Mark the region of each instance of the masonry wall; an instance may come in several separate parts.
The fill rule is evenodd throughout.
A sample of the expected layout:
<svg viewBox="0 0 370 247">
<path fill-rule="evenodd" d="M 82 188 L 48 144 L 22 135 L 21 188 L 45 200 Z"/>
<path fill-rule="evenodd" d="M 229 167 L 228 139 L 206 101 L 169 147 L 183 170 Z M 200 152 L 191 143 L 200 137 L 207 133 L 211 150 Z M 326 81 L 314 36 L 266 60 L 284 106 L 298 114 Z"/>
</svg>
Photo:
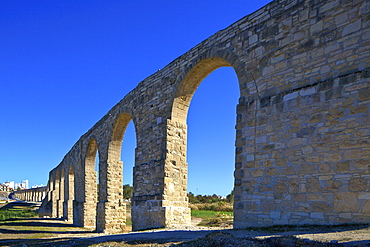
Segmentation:
<svg viewBox="0 0 370 247">
<path fill-rule="evenodd" d="M 73 222 L 78 225 L 91 227 L 110 233 L 121 232 L 126 220 L 122 194 L 122 164 L 120 154 L 123 136 L 128 123 L 132 120 L 136 129 L 137 142 L 135 165 L 133 174 L 134 194 L 132 201 L 133 230 L 191 224 L 187 198 L 186 125 L 187 111 L 194 93 L 204 78 L 215 69 L 226 66 L 233 67 L 239 80 L 240 96 L 236 114 L 236 134 L 234 228 L 279 224 L 302 224 L 306 223 L 327 224 L 369 222 L 370 216 L 369 131 L 370 127 L 369 100 L 370 37 L 369 24 L 370 2 L 365 0 L 342 1 L 298 0 L 276 0 L 212 36 L 143 81 L 106 114 L 100 121 L 81 137 L 59 165 L 50 173 L 49 188 L 53 215 L 60 211 L 60 205 L 54 201 L 61 200 L 57 190 L 64 188 L 63 200 L 73 200 Z M 96 152 L 99 156 L 100 173 L 99 191 L 94 190 L 97 175 L 90 167 L 95 162 Z M 71 185 L 66 174 L 74 174 L 73 190 L 69 189 Z M 58 178 L 57 174 L 64 174 L 64 178 Z M 68 209 L 63 209 L 64 217 Z"/>
<path fill-rule="evenodd" d="M 368 18 L 369 4 L 364 1 L 307 1 L 295 5 L 282 15 L 271 18 L 252 33 L 256 45 L 249 46 L 250 60 L 246 64 L 257 87 L 254 94 L 241 98 L 238 110 L 235 186 L 235 226 L 240 227 L 256 225 L 287 224 L 336 224 L 346 222 L 369 222 L 369 125 L 370 121 L 369 112 L 369 25 Z"/>
</svg>

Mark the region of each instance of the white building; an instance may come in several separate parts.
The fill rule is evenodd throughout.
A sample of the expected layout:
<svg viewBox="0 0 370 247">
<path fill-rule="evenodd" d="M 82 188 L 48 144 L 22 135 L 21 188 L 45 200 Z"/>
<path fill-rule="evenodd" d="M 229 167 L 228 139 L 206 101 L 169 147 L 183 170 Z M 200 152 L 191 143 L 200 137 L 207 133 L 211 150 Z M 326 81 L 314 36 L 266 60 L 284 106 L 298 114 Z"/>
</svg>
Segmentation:
<svg viewBox="0 0 370 247">
<path fill-rule="evenodd" d="M 22 184 L 25 186 L 22 188 L 27 189 L 29 188 L 29 181 L 27 180 L 22 180 Z"/>
<path fill-rule="evenodd" d="M 22 180 L 21 183 L 15 183 L 15 188 L 13 189 L 17 190 L 18 188 L 21 189 L 27 189 L 29 188 L 28 181 L 29 180 Z"/>
<path fill-rule="evenodd" d="M 16 189 L 15 186 L 15 185 L 14 181 L 8 181 L 4 183 L 7 187 L 8 186 L 9 189 Z"/>
</svg>

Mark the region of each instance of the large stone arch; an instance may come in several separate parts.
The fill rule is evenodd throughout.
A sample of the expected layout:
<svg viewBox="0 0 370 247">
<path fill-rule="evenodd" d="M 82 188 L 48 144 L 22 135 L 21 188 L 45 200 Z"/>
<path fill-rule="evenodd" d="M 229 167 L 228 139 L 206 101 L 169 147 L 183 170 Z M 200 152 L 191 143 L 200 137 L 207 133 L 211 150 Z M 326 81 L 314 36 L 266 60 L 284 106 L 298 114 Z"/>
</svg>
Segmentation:
<svg viewBox="0 0 370 247">
<path fill-rule="evenodd" d="M 123 186 L 123 163 L 121 160 L 122 141 L 127 127 L 130 121 L 133 121 L 133 117 L 128 113 L 120 113 L 115 119 L 110 134 L 109 140 L 107 146 L 107 158 L 107 162 L 102 162 L 104 174 L 100 174 L 105 178 L 101 180 L 100 187 L 101 197 L 99 198 L 98 209 L 97 231 L 103 231 L 107 233 L 118 233 L 124 231 L 126 224 L 126 205 L 124 202 L 122 184 Z"/>
<path fill-rule="evenodd" d="M 191 66 L 180 76 L 180 80 L 178 80 L 176 89 L 174 91 L 173 103 L 171 105 L 171 120 L 179 121 L 181 123 L 186 123 L 187 113 L 192 98 L 196 90 L 202 81 L 211 73 L 215 70 L 221 67 L 233 67 L 235 71 L 235 67 L 243 67 L 242 63 L 241 63 L 236 60 L 234 62 L 234 66 L 224 59 L 219 57 L 211 57 L 209 58 L 205 58 L 199 61 L 194 61 L 195 64 Z M 239 79 L 244 76 L 237 73 Z M 244 70 L 243 69 L 240 74 L 244 74 Z"/>
<path fill-rule="evenodd" d="M 84 176 L 83 183 L 84 188 L 83 190 L 84 200 L 82 205 L 82 223 L 84 227 L 88 227 L 95 228 L 96 226 L 96 216 L 97 210 L 96 210 L 98 198 L 97 183 L 96 184 L 97 179 L 97 175 L 95 169 L 96 156 L 99 151 L 98 144 L 96 138 L 92 137 L 88 142 L 85 153 L 84 161 L 83 178 Z M 100 160 L 99 162 L 99 169 L 100 167 Z M 99 153 L 99 159 L 101 156 Z"/>
<path fill-rule="evenodd" d="M 187 126 L 186 121 L 189 107 L 193 96 L 197 88 L 206 77 L 215 70 L 221 67 L 232 67 L 237 74 L 236 68 L 243 68 L 243 63 L 237 60 L 236 56 L 232 55 L 231 51 L 226 52 L 222 50 L 218 52 L 213 49 L 212 52 L 207 52 L 204 54 L 214 54 L 225 55 L 225 58 L 217 57 L 205 57 L 206 55 L 201 56 L 195 60 L 181 76 L 174 91 L 170 117 L 167 121 L 167 134 L 166 142 L 167 148 L 164 181 L 164 196 L 166 199 L 164 204 L 167 205 L 166 225 L 181 225 L 190 223 L 190 210 L 188 207 L 187 188 L 188 170 L 186 159 L 187 141 Z M 236 75 L 239 78 L 243 78 L 245 69 L 239 71 L 243 71 Z M 229 63 L 226 59 L 232 60 Z"/>
</svg>

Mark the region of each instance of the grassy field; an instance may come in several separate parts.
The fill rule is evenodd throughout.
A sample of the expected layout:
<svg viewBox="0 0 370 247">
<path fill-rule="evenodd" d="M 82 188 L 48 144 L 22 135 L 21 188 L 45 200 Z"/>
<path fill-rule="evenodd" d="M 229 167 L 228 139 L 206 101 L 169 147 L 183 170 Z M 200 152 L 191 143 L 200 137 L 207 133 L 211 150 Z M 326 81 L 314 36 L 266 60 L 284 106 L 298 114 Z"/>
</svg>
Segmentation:
<svg viewBox="0 0 370 247">
<path fill-rule="evenodd" d="M 216 227 L 231 227 L 233 223 L 233 212 L 224 211 L 220 211 L 200 210 L 192 210 L 191 213 L 192 217 L 200 218 L 203 220 L 197 225 L 201 226 Z"/>
<path fill-rule="evenodd" d="M 1 208 L 0 209 L 0 222 L 3 221 L 10 219 L 21 218 L 25 218 L 38 217 L 38 215 L 35 210 L 36 210 L 37 206 L 36 205 L 29 207 L 30 206 L 25 207 L 27 206 L 20 204 L 13 203 L 15 204 L 6 204 Z"/>
<path fill-rule="evenodd" d="M 0 246 L 21 246 L 27 242 L 27 245 L 31 244 L 36 246 L 41 243 L 58 240 L 66 240 L 79 235 L 84 236 L 87 234 L 93 234 L 93 231 L 84 228 L 72 226 L 70 223 L 51 219 L 36 218 L 39 216 L 36 211 L 39 205 L 30 203 L 18 203 L 14 202 L 3 205 L 2 203 L 0 210 Z"/>
</svg>

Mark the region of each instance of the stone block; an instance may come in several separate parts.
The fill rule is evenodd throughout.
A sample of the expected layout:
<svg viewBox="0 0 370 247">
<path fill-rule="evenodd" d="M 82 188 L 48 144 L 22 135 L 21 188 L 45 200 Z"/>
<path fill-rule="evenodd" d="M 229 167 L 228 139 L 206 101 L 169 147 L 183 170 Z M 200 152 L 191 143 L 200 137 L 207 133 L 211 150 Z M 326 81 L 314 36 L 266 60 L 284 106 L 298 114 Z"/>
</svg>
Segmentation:
<svg viewBox="0 0 370 247">
<path fill-rule="evenodd" d="M 350 108 L 350 113 L 351 115 L 356 114 L 364 113 L 368 112 L 368 106 L 366 105 L 362 105 L 358 106 Z"/>
<path fill-rule="evenodd" d="M 289 141 L 287 145 L 290 147 L 295 147 L 300 146 L 307 145 L 307 139 L 305 138 L 294 138 L 290 141 Z"/>
<path fill-rule="evenodd" d="M 310 118 L 308 121 L 310 123 L 315 123 L 322 122 L 323 118 L 323 116 L 320 112 L 319 114 L 316 114 L 311 117 Z"/>
<path fill-rule="evenodd" d="M 329 203 L 325 202 L 312 202 L 312 205 L 311 210 L 314 212 L 324 212 L 322 213 L 330 212 L 334 209 L 332 207 Z"/>
<path fill-rule="evenodd" d="M 286 101 L 292 100 L 298 97 L 299 93 L 298 92 L 294 92 L 289 94 L 288 94 L 283 97 L 283 100 Z"/>
<path fill-rule="evenodd" d="M 340 153 L 332 153 L 330 154 L 325 154 L 324 157 L 324 161 L 327 162 L 336 162 L 341 161 L 342 158 Z"/>
<path fill-rule="evenodd" d="M 277 168 L 271 167 L 267 167 L 269 168 L 266 168 L 265 174 L 268 176 L 275 176 L 280 174 L 279 170 Z"/>
<path fill-rule="evenodd" d="M 311 212 L 313 213 L 310 213 L 311 218 L 320 219 L 324 219 L 324 213 L 317 213 Z"/>
<path fill-rule="evenodd" d="M 279 183 L 281 184 L 276 184 L 274 187 L 274 193 L 277 194 L 283 194 L 287 192 L 287 185 L 285 184 Z"/>
<path fill-rule="evenodd" d="M 352 149 L 350 150 L 345 150 L 344 153 L 344 159 L 347 160 L 356 160 L 356 159 L 360 158 L 361 152 L 361 150 L 357 149 Z"/>
<path fill-rule="evenodd" d="M 307 174 L 314 173 L 316 169 L 316 166 L 312 164 L 306 164 L 302 163 L 299 167 L 298 169 L 298 173 L 301 174 Z"/>
<path fill-rule="evenodd" d="M 360 30 L 361 28 L 361 23 L 362 25 L 361 19 L 359 19 L 349 24 L 344 27 L 342 33 L 342 37 L 347 36 L 347 35 Z"/>
<path fill-rule="evenodd" d="M 281 218 L 281 212 L 277 211 L 271 211 L 270 214 L 270 218 L 272 219 L 276 219 L 274 220 L 279 219 Z"/>
<path fill-rule="evenodd" d="M 346 11 L 344 12 L 343 12 L 335 16 L 335 22 L 338 26 L 339 25 L 347 21 L 348 17 L 348 13 Z"/>
<path fill-rule="evenodd" d="M 361 89 L 358 92 L 358 100 L 361 101 L 365 101 L 370 100 L 370 87 L 365 88 Z"/>
<path fill-rule="evenodd" d="M 334 202 L 334 211 L 337 212 L 357 212 L 358 210 L 358 202 L 357 198 L 356 193 L 350 192 L 342 192 L 336 194 Z"/>
<path fill-rule="evenodd" d="M 349 180 L 348 190 L 351 191 L 364 191 L 369 186 L 369 182 L 364 178 L 353 178 Z"/>
<path fill-rule="evenodd" d="M 343 162 L 339 162 L 335 163 L 335 171 L 338 172 L 345 172 L 349 171 L 350 167 L 350 161 L 345 161 Z"/>
<path fill-rule="evenodd" d="M 338 190 L 342 184 L 341 182 L 333 180 L 327 180 L 329 181 L 325 181 L 324 191 L 325 190 L 334 191 L 338 191 Z"/>
<path fill-rule="evenodd" d="M 366 214 L 370 214 L 370 200 L 366 200 L 366 201 L 362 209 L 362 212 Z"/>
<path fill-rule="evenodd" d="M 319 180 L 320 179 L 313 177 L 307 179 L 307 192 L 312 193 L 318 193 L 322 192 L 322 188 Z"/>
</svg>

